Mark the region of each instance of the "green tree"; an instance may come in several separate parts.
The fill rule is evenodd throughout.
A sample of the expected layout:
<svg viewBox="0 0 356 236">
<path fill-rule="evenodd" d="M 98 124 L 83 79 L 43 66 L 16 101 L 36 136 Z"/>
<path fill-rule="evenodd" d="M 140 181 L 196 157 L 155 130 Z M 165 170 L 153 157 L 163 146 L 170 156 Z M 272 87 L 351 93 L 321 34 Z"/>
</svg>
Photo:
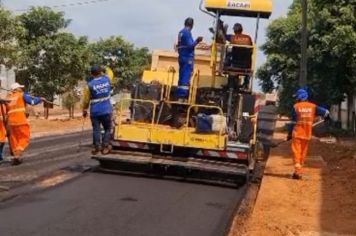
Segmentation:
<svg viewBox="0 0 356 236">
<path fill-rule="evenodd" d="M 267 41 L 261 48 L 267 56 L 267 62 L 258 69 L 257 76 L 260 80 L 260 84 L 265 92 L 270 92 L 275 89 L 280 91 L 280 104 L 279 108 L 281 113 L 289 113 L 293 103 L 292 95 L 298 86 L 300 53 L 300 27 L 301 23 L 300 6 L 294 4 L 286 17 L 282 17 L 273 21 L 269 26 L 267 30 Z"/>
<path fill-rule="evenodd" d="M 344 100 L 345 96 L 350 100 L 355 91 L 356 83 L 356 1 L 342 0 L 331 1 L 329 0 L 314 0 L 311 4 L 311 10 L 310 15 L 311 21 L 309 42 L 313 50 L 312 61 L 310 71 L 310 83 L 314 88 L 318 88 L 315 98 L 320 101 L 326 101 L 330 104 L 339 104 Z"/>
<path fill-rule="evenodd" d="M 88 66 L 90 55 L 87 49 L 87 38 L 75 38 L 72 34 L 66 33 L 60 33 L 49 37 L 41 37 L 26 50 L 27 60 L 18 74 L 25 76 L 31 91 L 46 98 L 50 101 L 53 101 L 55 95 L 60 95 L 72 89 L 77 85 L 78 81 L 85 77 L 85 72 Z"/>
<path fill-rule="evenodd" d="M 57 12 L 48 7 L 31 7 L 29 11 L 19 16 L 21 22 L 26 30 L 26 32 L 23 39 L 24 39 L 26 44 L 31 43 L 29 42 L 35 41 L 40 37 L 44 36 L 48 37 L 54 35 L 60 30 L 66 28 L 70 24 L 71 20 L 64 18 L 64 12 Z"/>
<path fill-rule="evenodd" d="M 308 86 L 312 92 L 312 99 L 318 102 L 328 104 L 339 104 L 344 98 L 344 94 L 348 95 L 354 93 L 356 76 L 355 72 L 356 64 L 356 36 L 355 1 L 339 0 L 335 1 L 327 0 L 315 0 L 310 2 L 308 16 L 308 28 L 309 34 L 308 41 Z M 265 92 L 277 88 L 280 92 L 280 108 L 283 113 L 289 112 L 293 101 L 293 94 L 298 86 L 300 55 L 300 42 L 301 10 L 299 1 L 294 1 L 287 16 L 278 19 L 272 22 L 268 28 L 267 33 L 267 42 L 262 46 L 262 50 L 267 54 L 267 62 L 259 69 L 257 75 Z"/>
<path fill-rule="evenodd" d="M 48 8 L 32 8 L 29 12 L 19 17 L 25 27 L 27 32 L 24 38 L 22 38 L 23 53 L 17 71 L 17 79 L 25 83 L 30 90 L 35 94 L 40 95 L 52 102 L 56 95 L 60 95 L 67 91 L 71 90 L 77 85 L 78 81 L 84 78 L 87 67 L 88 69 L 90 58 L 90 52 L 87 47 L 88 43 L 86 37 L 76 38 L 72 33 L 58 32 L 68 25 L 69 21 L 63 18 L 63 13 L 54 12 Z M 48 114 L 47 106 L 44 114 Z"/>
<path fill-rule="evenodd" d="M 79 92 L 74 89 L 70 90 L 72 91 L 67 92 L 64 96 L 62 104 L 66 109 L 68 109 L 69 114 L 69 118 L 73 119 L 74 118 L 74 114 L 75 104 L 79 102 L 80 100 Z"/>
<path fill-rule="evenodd" d="M 11 67 L 16 63 L 18 56 L 19 47 L 18 46 L 18 38 L 25 32 L 19 21 L 8 11 L 0 7 L 0 64 L 7 65 L 5 66 Z"/>
<path fill-rule="evenodd" d="M 125 88 L 130 86 L 136 80 L 142 75 L 143 70 L 149 68 L 151 56 L 147 48 L 135 48 L 134 45 L 126 41 L 121 37 L 115 37 L 113 36 L 107 39 L 102 39 L 90 45 L 90 49 L 93 55 L 92 63 L 108 66 L 113 69 L 114 75 L 118 80 L 116 86 L 118 88 Z"/>
</svg>

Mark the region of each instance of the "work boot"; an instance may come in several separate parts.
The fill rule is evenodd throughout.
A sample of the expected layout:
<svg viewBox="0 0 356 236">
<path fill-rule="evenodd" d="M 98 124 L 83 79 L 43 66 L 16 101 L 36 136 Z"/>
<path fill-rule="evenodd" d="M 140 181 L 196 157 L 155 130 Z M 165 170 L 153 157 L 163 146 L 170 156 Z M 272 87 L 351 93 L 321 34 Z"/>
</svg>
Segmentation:
<svg viewBox="0 0 356 236">
<path fill-rule="evenodd" d="M 15 150 L 14 149 L 13 154 L 15 157 L 20 157 L 22 155 L 23 151 L 21 150 Z"/>
<path fill-rule="evenodd" d="M 301 180 L 302 179 L 302 175 L 298 173 L 296 173 L 294 172 L 292 176 L 292 179 Z"/>
<path fill-rule="evenodd" d="M 111 145 L 108 145 L 104 146 L 101 152 L 103 155 L 106 155 L 110 153 L 112 149 Z"/>
<path fill-rule="evenodd" d="M 22 160 L 18 158 L 13 158 L 11 164 L 11 165 L 16 166 L 21 164 L 22 162 Z"/>
<path fill-rule="evenodd" d="M 97 146 L 95 146 L 94 148 L 93 146 L 92 152 L 91 150 L 92 155 L 96 155 L 99 154 L 100 150 L 101 149 Z"/>
</svg>

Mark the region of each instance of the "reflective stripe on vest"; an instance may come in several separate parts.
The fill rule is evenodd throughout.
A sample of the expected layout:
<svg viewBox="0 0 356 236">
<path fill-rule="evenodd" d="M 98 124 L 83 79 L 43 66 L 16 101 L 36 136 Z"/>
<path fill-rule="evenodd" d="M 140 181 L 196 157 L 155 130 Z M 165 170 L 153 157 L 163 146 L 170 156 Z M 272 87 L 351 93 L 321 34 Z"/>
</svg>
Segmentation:
<svg viewBox="0 0 356 236">
<path fill-rule="evenodd" d="M 111 97 L 109 96 L 106 97 L 94 99 L 91 99 L 90 101 L 91 105 L 92 103 L 96 103 L 105 101 L 110 100 Z"/>
<path fill-rule="evenodd" d="M 18 112 L 26 112 L 26 109 L 24 108 L 15 108 L 17 109 L 13 109 L 8 112 L 8 114 L 10 114 Z"/>
<path fill-rule="evenodd" d="M 188 86 L 178 86 L 179 89 L 188 90 L 191 88 Z"/>
<path fill-rule="evenodd" d="M 26 105 L 25 101 L 23 97 L 25 93 L 18 91 L 13 91 L 15 92 L 10 92 L 6 98 L 12 101 L 6 105 L 8 112 L 8 124 L 11 125 L 21 125 L 28 124 L 28 122 L 25 114 L 26 110 Z"/>
</svg>

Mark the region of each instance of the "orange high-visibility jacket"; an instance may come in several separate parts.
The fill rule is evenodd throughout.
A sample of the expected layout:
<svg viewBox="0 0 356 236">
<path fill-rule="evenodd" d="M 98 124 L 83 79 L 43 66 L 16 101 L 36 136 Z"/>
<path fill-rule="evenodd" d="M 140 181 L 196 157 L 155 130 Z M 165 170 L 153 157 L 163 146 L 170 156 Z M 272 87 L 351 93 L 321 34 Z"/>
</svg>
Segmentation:
<svg viewBox="0 0 356 236">
<path fill-rule="evenodd" d="M 306 101 L 303 101 L 299 102 L 294 105 L 294 109 L 292 115 L 292 119 L 295 123 L 293 130 L 293 138 L 297 138 L 306 140 L 310 140 L 312 136 L 312 132 L 313 124 L 314 121 L 316 116 L 326 116 L 330 113 L 329 112 L 328 110 L 316 105 L 313 103 Z"/>
<path fill-rule="evenodd" d="M 3 120 L 3 116 L 0 110 L 0 142 L 5 142 L 6 140 L 6 130 L 5 125 Z M 6 110 L 4 105 L 0 105 L 3 106 L 3 111 L 5 112 Z"/>
<path fill-rule="evenodd" d="M 231 35 L 231 37 L 229 41 L 233 44 L 241 45 L 245 45 L 248 46 L 253 44 L 252 41 L 251 37 L 249 35 L 243 34 L 234 34 L 236 35 Z"/>
<path fill-rule="evenodd" d="M 26 116 L 26 104 L 24 98 L 24 93 L 20 91 L 12 91 L 7 95 L 7 99 L 11 101 L 6 105 L 7 109 L 8 119 L 8 125 L 21 125 L 28 124 L 28 122 Z"/>
</svg>

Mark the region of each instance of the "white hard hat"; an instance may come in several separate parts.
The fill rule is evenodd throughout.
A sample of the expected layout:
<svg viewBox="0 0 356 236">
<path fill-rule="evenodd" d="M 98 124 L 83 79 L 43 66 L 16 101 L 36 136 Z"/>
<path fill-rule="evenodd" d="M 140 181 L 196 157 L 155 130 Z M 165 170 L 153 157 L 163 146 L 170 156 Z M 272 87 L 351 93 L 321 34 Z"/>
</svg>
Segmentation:
<svg viewBox="0 0 356 236">
<path fill-rule="evenodd" d="M 13 90 L 20 88 L 24 88 L 25 86 L 20 84 L 16 82 L 12 84 L 11 83 L 10 89 Z"/>
</svg>

